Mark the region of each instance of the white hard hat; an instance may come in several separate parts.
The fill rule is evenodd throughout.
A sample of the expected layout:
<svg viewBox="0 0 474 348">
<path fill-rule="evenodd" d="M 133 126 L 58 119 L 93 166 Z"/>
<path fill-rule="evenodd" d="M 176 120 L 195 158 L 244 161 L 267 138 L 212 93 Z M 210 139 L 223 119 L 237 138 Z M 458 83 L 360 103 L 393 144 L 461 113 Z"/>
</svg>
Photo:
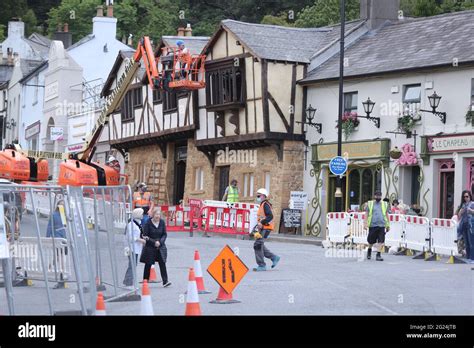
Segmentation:
<svg viewBox="0 0 474 348">
<path fill-rule="evenodd" d="M 261 194 L 266 196 L 267 198 L 268 196 L 268 191 L 264 188 L 260 188 L 259 190 L 258 188 L 257 194 Z"/>
<path fill-rule="evenodd" d="M 116 161 L 116 158 L 114 156 L 110 156 L 108 160 L 110 162 Z"/>
</svg>

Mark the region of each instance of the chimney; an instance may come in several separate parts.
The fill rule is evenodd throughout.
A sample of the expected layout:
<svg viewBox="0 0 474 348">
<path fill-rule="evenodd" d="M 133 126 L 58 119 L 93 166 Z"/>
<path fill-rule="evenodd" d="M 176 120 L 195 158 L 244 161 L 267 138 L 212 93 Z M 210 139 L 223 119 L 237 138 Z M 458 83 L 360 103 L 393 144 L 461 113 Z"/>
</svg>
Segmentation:
<svg viewBox="0 0 474 348">
<path fill-rule="evenodd" d="M 133 44 L 133 39 L 131 34 L 128 38 L 127 44 L 129 45 L 127 46 L 132 46 Z"/>
<path fill-rule="evenodd" d="M 57 32 L 62 32 L 62 24 L 59 23 L 57 26 Z"/>
<path fill-rule="evenodd" d="M 109 4 L 111 5 L 107 5 L 107 17 L 114 17 L 113 14 L 113 4 Z"/>
<path fill-rule="evenodd" d="M 179 27 L 177 32 L 177 36 L 185 36 L 185 28 L 181 27 Z"/>
<path fill-rule="evenodd" d="M 188 23 L 186 28 L 185 31 L 184 36 L 192 36 L 192 31 L 191 24 Z"/>
<path fill-rule="evenodd" d="M 103 17 L 103 7 L 101 6 L 97 6 L 97 12 L 96 17 Z"/>
<path fill-rule="evenodd" d="M 391 21 L 398 21 L 398 12 L 400 8 L 400 0 L 360 0 L 360 19 L 366 19 L 371 30 L 379 27 L 388 20 Z"/>
<path fill-rule="evenodd" d="M 19 54 L 18 52 L 14 52 L 13 55 L 13 63 L 15 66 L 18 62 L 19 64 L 20 57 L 19 59 Z"/>
<path fill-rule="evenodd" d="M 16 19 L 18 20 L 10 21 L 8 23 L 8 38 L 13 39 L 24 37 L 25 29 L 25 23 L 20 20 Z"/>
<path fill-rule="evenodd" d="M 8 47 L 7 50 L 7 65 L 12 65 L 14 64 L 13 55 L 13 48 Z"/>
<path fill-rule="evenodd" d="M 72 45 L 72 34 L 73 33 L 69 32 L 69 28 L 68 23 L 64 23 L 64 25 L 60 25 L 58 26 L 58 30 L 53 35 L 53 40 L 62 41 L 64 48 L 66 49 Z"/>
</svg>

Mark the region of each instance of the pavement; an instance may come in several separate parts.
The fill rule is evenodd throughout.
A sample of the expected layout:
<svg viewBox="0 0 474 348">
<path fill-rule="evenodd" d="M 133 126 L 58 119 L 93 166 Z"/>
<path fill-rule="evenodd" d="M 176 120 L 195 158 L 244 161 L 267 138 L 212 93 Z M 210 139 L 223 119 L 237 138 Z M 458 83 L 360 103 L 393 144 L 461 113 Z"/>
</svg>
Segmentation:
<svg viewBox="0 0 474 348">
<path fill-rule="evenodd" d="M 474 315 L 474 265 L 462 264 L 446 264 L 447 260 L 429 262 L 422 260 L 415 260 L 410 257 L 383 254 L 385 261 L 366 260 L 363 254 L 352 254 L 348 251 L 328 249 L 316 244 L 302 244 L 291 242 L 267 240 L 267 247 L 282 258 L 277 268 L 262 272 L 252 272 L 255 262 L 253 250 L 253 241 L 234 238 L 217 237 L 205 238 L 196 232 L 192 238 L 186 233 L 168 233 L 167 245 L 168 249 L 167 267 L 170 281 L 174 284 L 168 288 L 163 288 L 161 283 L 150 285 L 152 299 L 155 315 L 183 315 L 185 311 L 188 269 L 193 266 L 194 249 L 200 251 L 205 287 L 212 293 L 199 295 L 202 314 L 207 315 Z M 208 302 L 216 298 L 219 287 L 206 271 L 208 266 L 227 243 L 250 269 L 233 293 L 233 297 L 242 302 L 234 304 L 212 304 Z M 44 281 L 35 281 L 32 287 L 14 287 L 14 295 L 16 314 L 33 315 L 49 314 L 46 290 Z M 120 282 L 127 266 L 127 259 L 123 254 L 123 235 L 114 234 L 112 261 L 107 247 L 107 232 L 100 232 L 100 251 L 105 282 L 112 284 L 112 263 L 116 266 Z M 75 283 L 69 283 L 69 288 L 51 290 L 54 311 L 59 311 L 79 309 L 79 300 Z M 140 302 L 106 302 L 107 314 L 137 315 L 140 311 Z M 24 218 L 22 224 L 22 235 L 35 235 L 34 221 L 30 215 Z M 6 314 L 6 300 L 4 288 L 0 292 L 0 314 Z M 105 296 L 114 295 L 113 287 L 106 284 Z M 41 219 L 40 228 L 45 236 L 46 219 Z M 140 280 L 143 273 L 143 265 L 139 264 L 137 270 Z M 158 277 L 160 268 L 156 265 Z"/>
</svg>

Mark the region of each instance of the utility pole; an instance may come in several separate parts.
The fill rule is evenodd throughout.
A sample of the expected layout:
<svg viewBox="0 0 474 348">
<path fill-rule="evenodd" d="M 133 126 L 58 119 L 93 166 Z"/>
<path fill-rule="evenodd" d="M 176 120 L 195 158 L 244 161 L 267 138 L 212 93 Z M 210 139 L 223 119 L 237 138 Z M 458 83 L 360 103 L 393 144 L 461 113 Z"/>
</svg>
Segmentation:
<svg viewBox="0 0 474 348">
<path fill-rule="evenodd" d="M 344 107 L 344 92 L 343 88 L 344 68 L 344 47 L 345 25 L 345 0 L 340 0 L 341 35 L 340 40 L 340 62 L 339 85 L 339 96 L 338 119 L 338 130 L 337 153 L 338 156 L 342 156 L 342 118 Z M 342 212 L 342 177 L 337 175 L 336 184 L 335 200 L 336 204 L 336 212 Z"/>
</svg>

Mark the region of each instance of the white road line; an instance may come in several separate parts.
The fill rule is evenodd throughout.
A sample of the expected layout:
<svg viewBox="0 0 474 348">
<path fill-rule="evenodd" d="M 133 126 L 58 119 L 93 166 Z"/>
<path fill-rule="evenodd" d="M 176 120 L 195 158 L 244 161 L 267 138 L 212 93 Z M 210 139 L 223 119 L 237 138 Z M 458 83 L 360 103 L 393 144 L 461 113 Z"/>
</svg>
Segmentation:
<svg viewBox="0 0 474 348">
<path fill-rule="evenodd" d="M 393 311 L 386 307 L 374 301 L 370 301 L 368 302 L 374 305 L 379 308 L 384 310 L 391 314 L 398 315 L 398 313 Z"/>
<path fill-rule="evenodd" d="M 344 290 L 349 290 L 349 289 L 341 285 L 326 279 L 325 280 L 325 281 L 331 284 L 332 284 L 332 285 Z"/>
</svg>

